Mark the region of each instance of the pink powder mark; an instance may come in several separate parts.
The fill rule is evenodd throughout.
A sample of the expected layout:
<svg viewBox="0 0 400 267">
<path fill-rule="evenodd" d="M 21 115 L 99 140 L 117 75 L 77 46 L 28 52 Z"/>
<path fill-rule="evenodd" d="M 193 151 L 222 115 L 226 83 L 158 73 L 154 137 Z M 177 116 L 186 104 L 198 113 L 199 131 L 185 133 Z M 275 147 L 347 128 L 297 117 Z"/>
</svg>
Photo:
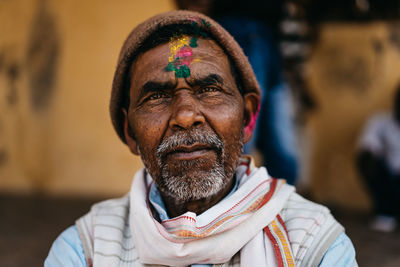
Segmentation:
<svg viewBox="0 0 400 267">
<path fill-rule="evenodd" d="M 245 126 L 244 132 L 249 135 L 253 132 L 256 125 L 256 121 L 259 114 L 260 108 L 260 104 L 259 104 L 256 112 L 252 114 L 250 121 L 246 127 Z"/>
<path fill-rule="evenodd" d="M 191 48 L 187 46 L 185 46 L 180 49 L 179 50 L 175 56 L 175 58 L 179 57 L 181 59 L 188 57 L 191 57 L 193 54 L 193 52 Z"/>
<path fill-rule="evenodd" d="M 185 46 L 178 50 L 177 53 L 174 57 L 175 60 L 174 65 L 179 69 L 181 66 L 186 65 L 188 68 L 193 60 L 193 52 L 191 48 L 187 46 Z"/>
</svg>

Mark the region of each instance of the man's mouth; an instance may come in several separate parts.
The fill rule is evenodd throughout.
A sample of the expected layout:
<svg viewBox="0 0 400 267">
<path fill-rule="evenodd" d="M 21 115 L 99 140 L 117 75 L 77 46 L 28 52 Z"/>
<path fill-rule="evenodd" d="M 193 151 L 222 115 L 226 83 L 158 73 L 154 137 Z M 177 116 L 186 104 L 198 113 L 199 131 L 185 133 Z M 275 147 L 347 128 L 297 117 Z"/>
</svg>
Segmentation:
<svg viewBox="0 0 400 267">
<path fill-rule="evenodd" d="M 209 157 L 212 152 L 215 156 L 215 148 L 207 144 L 192 144 L 194 145 L 187 146 L 183 145 L 176 147 L 175 147 L 168 152 L 166 154 L 166 158 L 172 159 L 175 160 L 192 160 L 203 157 Z"/>
</svg>

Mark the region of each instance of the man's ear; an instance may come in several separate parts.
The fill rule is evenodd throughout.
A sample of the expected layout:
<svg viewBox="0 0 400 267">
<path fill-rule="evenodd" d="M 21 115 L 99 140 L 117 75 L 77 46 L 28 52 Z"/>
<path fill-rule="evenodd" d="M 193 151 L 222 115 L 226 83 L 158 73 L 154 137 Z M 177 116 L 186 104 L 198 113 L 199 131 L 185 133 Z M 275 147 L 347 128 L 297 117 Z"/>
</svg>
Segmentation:
<svg viewBox="0 0 400 267">
<path fill-rule="evenodd" d="M 258 115 L 260 107 L 260 95 L 253 92 L 244 95 L 244 143 L 245 143 L 249 142 L 252 136 L 253 132 L 255 128 L 256 122 Z"/>
<path fill-rule="evenodd" d="M 132 130 L 129 125 L 128 116 L 127 112 L 125 108 L 122 108 L 122 111 L 124 115 L 124 134 L 126 142 L 131 152 L 136 155 L 139 155 L 139 153 L 136 140 L 135 139 Z"/>
</svg>

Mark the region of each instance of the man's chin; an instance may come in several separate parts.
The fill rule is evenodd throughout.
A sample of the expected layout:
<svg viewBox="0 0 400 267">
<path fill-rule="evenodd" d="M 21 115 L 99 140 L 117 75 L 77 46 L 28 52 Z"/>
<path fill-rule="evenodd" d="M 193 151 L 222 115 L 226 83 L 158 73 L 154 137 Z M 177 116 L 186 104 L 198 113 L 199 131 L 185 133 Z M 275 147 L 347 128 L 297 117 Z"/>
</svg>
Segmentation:
<svg viewBox="0 0 400 267">
<path fill-rule="evenodd" d="M 202 172 L 206 173 L 212 171 L 218 164 L 215 159 L 211 158 L 205 158 L 197 158 L 189 160 L 177 160 L 169 159 L 162 165 L 162 169 L 167 171 L 171 176 L 184 176 L 189 175 L 195 177 L 197 172 Z"/>
<path fill-rule="evenodd" d="M 184 169 L 178 169 L 180 172 L 174 172 L 174 169 L 167 169 L 163 168 L 162 173 L 160 188 L 164 193 L 179 202 L 185 202 L 187 201 L 204 199 L 212 196 L 218 193 L 223 187 L 225 179 L 225 174 L 222 167 L 220 165 L 214 166 L 208 169 L 193 166 L 189 169 L 187 165 Z"/>
</svg>

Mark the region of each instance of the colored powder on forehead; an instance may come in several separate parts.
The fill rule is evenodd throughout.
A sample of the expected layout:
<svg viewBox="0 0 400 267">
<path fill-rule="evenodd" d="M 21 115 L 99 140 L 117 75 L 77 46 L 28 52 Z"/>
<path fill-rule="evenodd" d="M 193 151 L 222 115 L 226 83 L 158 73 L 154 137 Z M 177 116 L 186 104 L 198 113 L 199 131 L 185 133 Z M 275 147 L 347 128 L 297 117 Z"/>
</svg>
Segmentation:
<svg viewBox="0 0 400 267">
<path fill-rule="evenodd" d="M 208 35 L 208 33 L 203 29 L 206 28 L 210 28 L 212 24 L 204 19 L 200 19 L 202 20 L 198 21 L 195 19 L 194 19 L 191 24 L 194 30 L 195 30 L 195 34 L 202 37 L 206 38 Z"/>
<path fill-rule="evenodd" d="M 176 38 L 171 38 L 170 43 L 170 52 L 171 54 L 169 58 L 169 62 L 170 62 L 174 61 L 179 50 L 189 44 L 189 41 L 187 36 L 182 36 L 184 37 Z"/>
<path fill-rule="evenodd" d="M 165 69 L 168 72 L 174 71 L 177 78 L 186 78 L 190 76 L 190 66 L 193 62 L 197 62 L 200 60 L 193 57 L 193 52 L 192 47 L 197 47 L 197 38 L 194 37 L 189 40 L 189 36 L 183 36 L 181 37 L 175 37 L 171 38 L 170 45 L 170 55 L 168 59 L 168 64 Z"/>
<path fill-rule="evenodd" d="M 187 46 L 185 46 L 183 47 L 176 52 L 175 58 L 183 59 L 187 59 L 187 58 L 192 56 L 193 54 L 193 52 L 191 48 Z"/>
<path fill-rule="evenodd" d="M 205 20 L 206 19 L 201 19 L 201 24 L 207 27 L 207 28 L 211 27 L 211 23 Z"/>
<path fill-rule="evenodd" d="M 175 72 L 175 76 L 178 78 L 186 78 L 190 76 L 190 69 L 187 65 L 183 65 L 179 67 Z"/>
<path fill-rule="evenodd" d="M 191 45 L 189 46 L 194 48 L 198 46 L 197 41 L 198 39 L 196 37 L 192 37 L 194 38 L 191 38 L 190 44 Z"/>
</svg>

